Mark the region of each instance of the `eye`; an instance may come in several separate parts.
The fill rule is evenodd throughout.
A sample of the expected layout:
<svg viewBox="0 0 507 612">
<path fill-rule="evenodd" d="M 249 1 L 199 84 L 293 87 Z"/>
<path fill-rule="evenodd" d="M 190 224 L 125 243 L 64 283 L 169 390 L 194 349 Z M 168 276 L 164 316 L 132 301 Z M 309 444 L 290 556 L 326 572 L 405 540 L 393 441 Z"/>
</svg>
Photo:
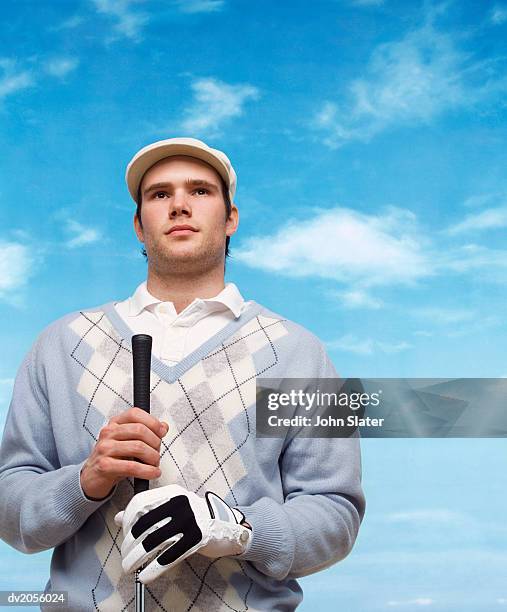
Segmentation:
<svg viewBox="0 0 507 612">
<path fill-rule="evenodd" d="M 156 199 L 161 199 L 168 195 L 167 194 L 165 191 L 158 191 L 154 193 L 153 196 Z"/>
<path fill-rule="evenodd" d="M 209 192 L 209 190 L 205 188 L 201 187 L 200 187 L 195 190 L 195 192 L 199 194 L 197 195 L 208 194 Z M 200 193 L 201 192 L 203 193 Z"/>
</svg>

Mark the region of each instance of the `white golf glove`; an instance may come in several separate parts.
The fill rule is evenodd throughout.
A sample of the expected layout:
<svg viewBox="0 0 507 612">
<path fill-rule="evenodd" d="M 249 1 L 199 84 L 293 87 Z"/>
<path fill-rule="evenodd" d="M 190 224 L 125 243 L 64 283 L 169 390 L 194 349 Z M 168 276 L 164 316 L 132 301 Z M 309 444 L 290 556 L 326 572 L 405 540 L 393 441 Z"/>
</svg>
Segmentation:
<svg viewBox="0 0 507 612">
<path fill-rule="evenodd" d="M 211 558 L 240 554 L 248 548 L 252 530 L 240 524 L 245 518 L 242 512 L 237 509 L 229 507 L 219 496 L 211 492 L 206 492 L 204 499 L 178 485 L 173 484 L 142 492 L 133 497 L 124 511 L 119 512 L 114 519 L 116 524 L 123 528 L 124 540 L 121 547 L 122 567 L 126 573 L 131 572 L 146 564 L 139 576 L 139 580 L 144 583 L 150 583 L 162 574 L 196 552 Z"/>
</svg>

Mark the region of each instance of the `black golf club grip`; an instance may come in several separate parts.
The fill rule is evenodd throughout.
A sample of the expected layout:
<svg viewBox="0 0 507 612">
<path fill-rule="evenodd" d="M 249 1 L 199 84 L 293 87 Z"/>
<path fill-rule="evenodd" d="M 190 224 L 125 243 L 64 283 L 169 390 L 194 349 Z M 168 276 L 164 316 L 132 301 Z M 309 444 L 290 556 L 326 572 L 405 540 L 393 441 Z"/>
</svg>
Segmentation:
<svg viewBox="0 0 507 612">
<path fill-rule="evenodd" d="M 143 409 L 150 414 L 150 382 L 151 362 L 152 336 L 145 334 L 137 334 L 132 337 L 133 371 L 133 386 L 134 406 Z M 149 481 L 144 479 L 134 478 L 134 494 L 148 490 L 149 486 Z"/>
</svg>

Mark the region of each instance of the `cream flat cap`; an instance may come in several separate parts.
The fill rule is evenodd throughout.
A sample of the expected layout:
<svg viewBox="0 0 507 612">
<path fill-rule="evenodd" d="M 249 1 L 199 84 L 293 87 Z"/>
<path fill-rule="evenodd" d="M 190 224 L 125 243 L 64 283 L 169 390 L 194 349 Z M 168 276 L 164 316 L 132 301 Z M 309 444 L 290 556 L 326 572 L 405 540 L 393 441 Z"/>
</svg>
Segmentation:
<svg viewBox="0 0 507 612">
<path fill-rule="evenodd" d="M 155 142 L 144 147 L 136 153 L 127 166 L 125 178 L 130 194 L 135 202 L 137 201 L 138 189 L 144 175 L 149 168 L 162 159 L 177 155 L 186 155 L 204 161 L 213 167 L 225 181 L 232 203 L 236 191 L 237 177 L 229 159 L 222 151 L 210 147 L 205 143 L 197 139 L 181 137 L 183 138 L 173 138 Z"/>
</svg>

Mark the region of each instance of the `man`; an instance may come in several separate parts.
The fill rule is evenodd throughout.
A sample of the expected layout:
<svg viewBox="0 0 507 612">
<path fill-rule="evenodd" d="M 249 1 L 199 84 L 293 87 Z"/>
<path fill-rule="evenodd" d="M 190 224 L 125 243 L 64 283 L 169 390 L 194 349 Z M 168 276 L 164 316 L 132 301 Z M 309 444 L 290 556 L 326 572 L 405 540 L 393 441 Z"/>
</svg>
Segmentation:
<svg viewBox="0 0 507 612">
<path fill-rule="evenodd" d="M 68 590 L 70 610 L 125 610 L 133 608 L 133 570 L 142 568 L 147 610 L 294 610 L 303 597 L 296 578 L 318 571 L 346 557 L 353 545 L 366 507 L 362 490 L 358 435 L 343 439 L 257 438 L 255 434 L 256 378 L 329 378 L 337 375 L 322 345 L 310 332 L 251 301 L 245 302 L 235 285 L 224 283 L 225 256 L 230 238 L 237 230 L 239 215 L 234 202 L 236 175 L 226 155 L 196 139 L 180 138 L 154 143 L 138 152 L 127 167 L 126 182 L 137 207 L 134 228 L 147 253 L 148 278 L 128 300 L 73 313 L 49 326 L 36 341 L 18 372 L 1 448 L 0 493 L 0 536 L 14 547 L 28 553 L 54 548 L 48 590 Z M 132 406 L 131 335 L 142 332 L 151 334 L 154 341 L 151 374 L 151 415 Z M 150 490 L 133 496 L 133 477 L 150 479 Z"/>
</svg>

